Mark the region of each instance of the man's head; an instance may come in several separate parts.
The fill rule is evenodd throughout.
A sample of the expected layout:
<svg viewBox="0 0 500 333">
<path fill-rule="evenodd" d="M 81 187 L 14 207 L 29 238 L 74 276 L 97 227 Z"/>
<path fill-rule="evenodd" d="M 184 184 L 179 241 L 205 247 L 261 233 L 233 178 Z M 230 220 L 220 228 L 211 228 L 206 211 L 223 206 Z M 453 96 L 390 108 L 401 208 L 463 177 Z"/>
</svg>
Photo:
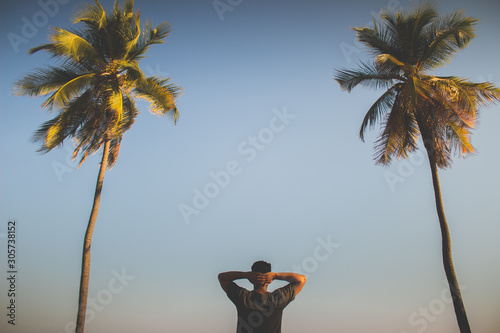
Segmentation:
<svg viewBox="0 0 500 333">
<path fill-rule="evenodd" d="M 254 263 L 251 268 L 252 272 L 265 273 L 271 272 L 271 264 L 264 261 L 258 261 Z"/>
</svg>

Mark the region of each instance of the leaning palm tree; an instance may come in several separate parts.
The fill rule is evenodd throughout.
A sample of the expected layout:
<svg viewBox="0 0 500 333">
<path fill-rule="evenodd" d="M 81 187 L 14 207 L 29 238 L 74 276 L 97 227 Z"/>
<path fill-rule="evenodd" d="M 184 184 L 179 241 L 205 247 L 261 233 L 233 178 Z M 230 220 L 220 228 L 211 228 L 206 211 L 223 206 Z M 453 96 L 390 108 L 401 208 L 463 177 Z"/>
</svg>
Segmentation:
<svg viewBox="0 0 500 333">
<path fill-rule="evenodd" d="M 40 51 L 45 51 L 61 62 L 57 65 L 39 69 L 25 76 L 15 83 L 15 89 L 19 95 L 39 96 L 44 95 L 48 96 L 43 105 L 48 111 L 57 110 L 57 115 L 42 125 L 34 135 L 34 141 L 43 143 L 39 151 L 46 153 L 59 146 L 68 138 L 74 139 L 74 149 L 73 158 L 80 157 L 80 166 L 88 156 L 102 149 L 102 155 L 93 204 L 84 240 L 76 333 L 84 330 L 90 268 L 90 252 L 92 235 L 98 212 L 105 170 L 112 168 L 116 162 L 123 135 L 132 126 L 138 113 L 134 97 L 149 101 L 152 113 L 162 116 L 168 113 L 177 122 L 178 114 L 175 100 L 181 88 L 158 76 L 146 77 L 137 64 L 151 45 L 160 44 L 170 31 L 169 25 L 166 21 L 155 28 L 149 22 L 141 29 L 139 11 L 133 12 L 133 0 L 125 0 L 123 10 L 116 0 L 112 13 L 106 13 L 98 1 L 93 4 L 89 4 L 75 14 L 74 23 L 82 23 L 81 30 L 65 30 L 55 27 L 49 38 L 50 42 L 28 50 L 30 54 Z"/>
<path fill-rule="evenodd" d="M 464 156 L 474 152 L 470 140 L 471 130 L 474 126 L 477 118 L 478 107 L 500 99 L 500 89 L 489 83 L 473 83 L 461 78 L 450 76 L 444 77 L 431 75 L 427 73 L 448 63 L 456 52 L 466 47 L 474 36 L 474 26 L 477 20 L 467 16 L 460 10 L 445 16 L 439 16 L 433 4 L 425 3 L 410 11 L 400 11 L 394 14 L 382 10 L 380 22 L 374 19 L 374 27 L 354 28 L 358 40 L 363 43 L 375 58 L 373 62 L 361 62 L 358 69 L 341 69 L 336 71 L 335 79 L 343 90 L 350 91 L 359 84 L 372 88 L 386 89 L 379 99 L 370 107 L 362 123 L 359 134 L 362 141 L 366 130 L 380 124 L 382 129 L 375 145 L 375 159 L 378 164 L 388 165 L 394 157 L 405 158 L 418 148 L 418 141 L 421 137 L 426 150 L 432 175 L 436 206 L 442 237 L 442 252 L 444 268 L 451 294 L 460 332 L 471 332 L 452 261 L 450 236 L 443 205 L 437 169 L 449 167 L 453 153 Z"/>
</svg>

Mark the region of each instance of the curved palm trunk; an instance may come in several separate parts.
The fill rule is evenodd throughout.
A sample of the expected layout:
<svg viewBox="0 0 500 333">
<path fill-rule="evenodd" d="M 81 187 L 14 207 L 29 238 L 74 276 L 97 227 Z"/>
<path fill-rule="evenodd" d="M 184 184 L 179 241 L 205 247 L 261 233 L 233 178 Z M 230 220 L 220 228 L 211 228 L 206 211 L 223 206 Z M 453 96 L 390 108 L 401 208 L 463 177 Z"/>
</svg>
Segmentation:
<svg viewBox="0 0 500 333">
<path fill-rule="evenodd" d="M 80 285 L 79 298 L 76 329 L 75 333 L 83 333 L 85 321 L 88 292 L 90 265 L 90 253 L 92 236 L 99 208 L 102 188 L 105 171 L 107 166 L 109 151 L 110 141 L 106 140 L 104 145 L 100 169 L 99 172 L 96 187 L 93 204 L 86 232 L 84 242 L 82 260 L 81 280 Z"/>
<path fill-rule="evenodd" d="M 444 211 L 439 180 L 438 171 L 436 164 L 432 159 L 430 154 L 428 153 L 432 176 L 436 206 L 442 237 L 442 248 L 443 264 L 453 302 L 455 312 L 459 328 L 461 333 L 469 333 L 471 332 L 457 279 L 454 268 L 452 259 L 450 234 Z"/>
</svg>

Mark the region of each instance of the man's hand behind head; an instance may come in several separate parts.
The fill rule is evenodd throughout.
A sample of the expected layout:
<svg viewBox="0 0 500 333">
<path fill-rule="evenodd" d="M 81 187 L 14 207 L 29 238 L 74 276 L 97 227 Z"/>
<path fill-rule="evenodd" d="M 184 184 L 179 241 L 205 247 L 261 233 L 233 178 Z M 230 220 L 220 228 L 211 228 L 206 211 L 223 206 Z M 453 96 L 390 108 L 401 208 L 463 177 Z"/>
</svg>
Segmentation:
<svg viewBox="0 0 500 333">
<path fill-rule="evenodd" d="M 253 284 L 256 285 L 263 285 L 261 286 L 269 285 L 274 279 L 274 273 L 270 272 L 266 273 L 253 272 L 249 272 L 248 280 Z"/>
<path fill-rule="evenodd" d="M 263 283 L 263 284 L 268 285 L 274 280 L 275 274 L 276 273 L 270 272 L 266 273 L 262 273 L 261 275 L 261 279 Z"/>
<path fill-rule="evenodd" d="M 256 285 L 260 285 L 261 278 L 259 278 L 259 275 L 262 273 L 254 272 L 248 272 L 247 274 L 247 278 L 252 284 Z"/>
</svg>

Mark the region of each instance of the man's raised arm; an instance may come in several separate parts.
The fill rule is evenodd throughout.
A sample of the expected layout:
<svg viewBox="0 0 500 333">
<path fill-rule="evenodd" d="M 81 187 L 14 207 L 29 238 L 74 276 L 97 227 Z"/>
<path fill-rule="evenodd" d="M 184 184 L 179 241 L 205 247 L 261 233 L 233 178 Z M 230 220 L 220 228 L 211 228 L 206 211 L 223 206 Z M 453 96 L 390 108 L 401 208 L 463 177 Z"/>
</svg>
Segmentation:
<svg viewBox="0 0 500 333">
<path fill-rule="evenodd" d="M 307 280 L 305 275 L 295 273 L 285 272 L 279 273 L 269 272 L 271 273 L 266 273 L 269 274 L 271 278 L 272 276 L 272 280 L 282 280 L 286 281 L 295 286 L 295 294 L 297 295 L 302 289 Z"/>
<path fill-rule="evenodd" d="M 256 278 L 256 273 L 249 271 L 251 272 L 233 271 L 227 271 L 229 272 L 224 272 L 219 274 L 218 277 L 219 282 L 223 290 L 227 292 L 227 287 L 229 283 L 235 280 L 242 279 L 247 279 L 252 282 L 252 280 Z"/>
<path fill-rule="evenodd" d="M 255 285 L 261 284 L 265 285 L 269 284 L 274 280 L 284 280 L 295 286 L 295 294 L 298 294 L 302 289 L 306 281 L 306 277 L 301 274 L 285 272 L 277 273 L 273 272 L 265 273 L 235 271 L 229 271 L 218 274 L 218 279 L 223 290 L 227 293 L 227 288 L 230 282 L 240 279 L 247 279 Z"/>
</svg>

